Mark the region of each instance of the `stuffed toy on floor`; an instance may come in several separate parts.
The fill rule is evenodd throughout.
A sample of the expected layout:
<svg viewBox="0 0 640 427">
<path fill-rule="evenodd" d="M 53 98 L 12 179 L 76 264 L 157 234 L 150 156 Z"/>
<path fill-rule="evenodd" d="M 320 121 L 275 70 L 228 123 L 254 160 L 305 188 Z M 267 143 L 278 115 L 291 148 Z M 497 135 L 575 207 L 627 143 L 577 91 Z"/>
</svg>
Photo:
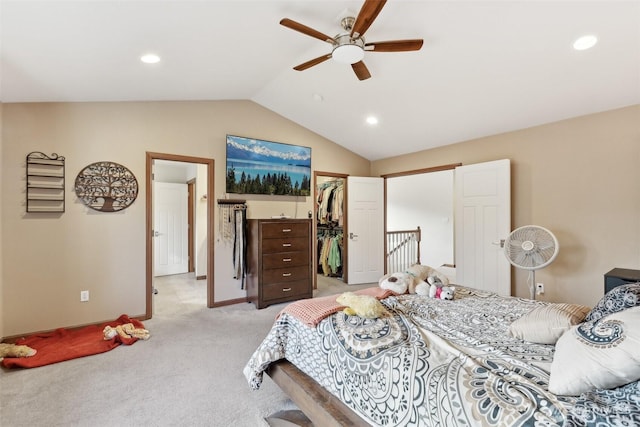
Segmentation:
<svg viewBox="0 0 640 427">
<path fill-rule="evenodd" d="M 150 334 L 148 330 L 140 328 L 135 328 L 132 323 L 127 323 L 122 325 L 117 325 L 116 327 L 112 327 L 108 325 L 103 329 L 104 340 L 109 340 L 113 338 L 118 335 L 122 338 L 130 339 L 131 338 L 136 338 L 146 340 L 150 338 Z"/>
<path fill-rule="evenodd" d="M 21 357 L 29 357 L 34 355 L 38 352 L 36 350 L 30 347 L 24 345 L 20 345 L 5 343 L 0 343 L 0 362 L 3 358 L 8 357 L 14 358 Z"/>
<path fill-rule="evenodd" d="M 399 272 L 385 275 L 379 280 L 379 286 L 384 289 L 388 289 L 393 291 L 398 294 L 406 293 L 407 289 L 410 294 L 417 294 L 425 296 L 429 295 L 430 288 L 433 283 L 439 286 L 448 286 L 449 282 L 448 277 L 437 270 L 429 266 L 418 264 L 414 264 L 403 272 Z M 405 283 L 408 287 L 402 292 Z"/>
<path fill-rule="evenodd" d="M 369 319 L 372 319 L 382 317 L 390 317 L 391 315 L 378 299 L 372 296 L 366 295 L 359 295 L 352 292 L 346 292 L 337 297 L 336 301 L 340 304 L 346 307 L 343 311 L 350 316 L 357 316 Z"/>
</svg>

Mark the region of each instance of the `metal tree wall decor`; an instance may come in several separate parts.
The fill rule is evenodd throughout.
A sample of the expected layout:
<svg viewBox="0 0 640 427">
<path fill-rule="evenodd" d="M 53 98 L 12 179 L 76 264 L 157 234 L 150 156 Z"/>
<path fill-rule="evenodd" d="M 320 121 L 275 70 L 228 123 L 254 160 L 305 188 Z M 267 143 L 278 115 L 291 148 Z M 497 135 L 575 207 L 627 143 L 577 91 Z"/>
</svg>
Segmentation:
<svg viewBox="0 0 640 427">
<path fill-rule="evenodd" d="M 105 212 L 113 212 L 123 210 L 132 204 L 136 199 L 138 192 L 138 185 L 137 180 L 131 171 L 126 167 L 114 162 L 103 161 L 90 164 L 80 171 L 75 180 L 75 191 L 77 196 L 89 207 L 95 210 Z"/>
</svg>

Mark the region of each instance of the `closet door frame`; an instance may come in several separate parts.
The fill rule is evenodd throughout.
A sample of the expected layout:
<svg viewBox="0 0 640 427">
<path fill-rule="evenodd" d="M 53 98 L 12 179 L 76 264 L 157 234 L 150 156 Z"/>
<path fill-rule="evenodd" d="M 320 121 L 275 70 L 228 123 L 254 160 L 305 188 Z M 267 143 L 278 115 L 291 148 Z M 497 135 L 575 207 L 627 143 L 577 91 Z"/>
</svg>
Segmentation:
<svg viewBox="0 0 640 427">
<path fill-rule="evenodd" d="M 313 210 L 312 231 L 314 238 L 314 244 L 312 249 L 313 255 L 313 289 L 317 289 L 318 264 L 317 243 L 317 222 L 318 224 L 317 212 L 318 182 L 319 178 L 340 178 L 344 180 L 345 192 L 346 188 L 348 174 L 337 173 L 321 171 L 314 171 L 313 188 Z M 343 264 L 343 276 L 342 280 L 347 284 L 347 269 L 346 267 L 348 262 L 347 251 L 348 239 L 343 239 L 343 245 L 344 249 L 342 262 Z M 346 205 L 343 211 L 343 236 L 345 233 L 347 221 L 347 217 Z"/>
</svg>

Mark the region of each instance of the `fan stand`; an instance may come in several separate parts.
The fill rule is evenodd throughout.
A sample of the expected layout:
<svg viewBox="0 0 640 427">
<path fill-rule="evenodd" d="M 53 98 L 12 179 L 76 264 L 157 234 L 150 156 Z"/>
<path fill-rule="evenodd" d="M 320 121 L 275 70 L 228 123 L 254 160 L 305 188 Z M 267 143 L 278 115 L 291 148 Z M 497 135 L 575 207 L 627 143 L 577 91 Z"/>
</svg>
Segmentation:
<svg viewBox="0 0 640 427">
<path fill-rule="evenodd" d="M 535 280 L 535 270 L 530 270 L 529 280 L 528 287 L 529 285 L 530 295 L 530 299 L 534 300 L 536 299 L 535 294 L 536 289 Z"/>
</svg>

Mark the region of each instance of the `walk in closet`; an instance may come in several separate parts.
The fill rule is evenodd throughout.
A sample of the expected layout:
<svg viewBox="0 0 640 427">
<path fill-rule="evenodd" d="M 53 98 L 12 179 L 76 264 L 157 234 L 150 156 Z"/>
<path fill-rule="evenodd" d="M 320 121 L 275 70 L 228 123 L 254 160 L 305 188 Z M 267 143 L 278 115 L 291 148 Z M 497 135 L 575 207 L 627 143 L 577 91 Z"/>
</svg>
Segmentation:
<svg viewBox="0 0 640 427">
<path fill-rule="evenodd" d="M 346 259 L 344 239 L 344 228 L 346 224 L 345 188 L 347 175 L 324 172 L 315 172 L 315 216 L 316 225 L 316 274 L 337 278 L 344 280 L 346 271 Z"/>
</svg>

